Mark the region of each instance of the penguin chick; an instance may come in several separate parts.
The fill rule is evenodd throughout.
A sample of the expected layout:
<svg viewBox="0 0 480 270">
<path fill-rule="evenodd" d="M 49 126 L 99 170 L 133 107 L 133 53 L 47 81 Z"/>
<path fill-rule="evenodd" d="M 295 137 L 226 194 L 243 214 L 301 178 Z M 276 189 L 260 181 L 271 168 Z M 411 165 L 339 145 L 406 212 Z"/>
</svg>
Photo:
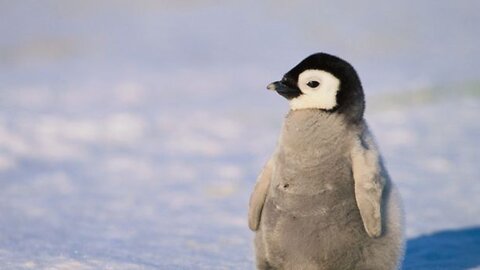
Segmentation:
<svg viewBox="0 0 480 270">
<path fill-rule="evenodd" d="M 267 89 L 275 91 L 289 101 L 290 109 L 285 119 L 276 149 L 259 176 L 249 203 L 248 225 L 255 233 L 256 264 L 258 269 L 327 269 L 331 270 L 348 269 L 383 270 L 398 269 L 404 252 L 403 219 L 399 196 L 388 175 L 377 147 L 364 119 L 364 94 L 359 77 L 351 65 L 338 57 L 323 53 L 317 53 L 308 57 L 284 75 L 282 80 L 268 84 Z"/>
</svg>

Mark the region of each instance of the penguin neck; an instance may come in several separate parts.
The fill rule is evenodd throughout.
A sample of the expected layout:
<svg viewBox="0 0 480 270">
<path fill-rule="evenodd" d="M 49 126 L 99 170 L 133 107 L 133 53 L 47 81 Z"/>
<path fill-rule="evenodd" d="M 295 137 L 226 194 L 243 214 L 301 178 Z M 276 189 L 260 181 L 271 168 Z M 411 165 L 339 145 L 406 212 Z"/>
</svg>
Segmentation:
<svg viewBox="0 0 480 270">
<path fill-rule="evenodd" d="M 299 150 L 306 151 L 320 147 L 324 148 L 330 145 L 337 145 L 339 140 L 345 139 L 347 131 L 347 122 L 342 114 L 326 112 L 318 109 L 304 109 L 300 110 L 290 110 L 286 116 L 282 130 L 282 133 L 280 138 L 281 144 L 288 148 L 293 148 Z"/>
</svg>

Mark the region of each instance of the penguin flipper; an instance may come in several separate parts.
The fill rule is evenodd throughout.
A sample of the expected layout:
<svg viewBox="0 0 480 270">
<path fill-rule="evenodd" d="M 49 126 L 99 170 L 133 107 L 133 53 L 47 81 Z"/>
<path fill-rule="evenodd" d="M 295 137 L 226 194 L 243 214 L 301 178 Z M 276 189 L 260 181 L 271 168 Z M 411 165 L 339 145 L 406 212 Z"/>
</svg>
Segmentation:
<svg viewBox="0 0 480 270">
<path fill-rule="evenodd" d="M 262 171 L 258 177 L 254 189 L 253 193 L 251 195 L 249 203 L 248 221 L 248 225 L 251 230 L 255 232 L 258 228 L 260 223 L 261 214 L 267 194 L 270 183 L 271 178 L 273 169 L 273 158 L 271 158 L 264 167 Z"/>
<path fill-rule="evenodd" d="M 356 200 L 365 229 L 368 235 L 373 238 L 381 236 L 382 232 L 382 195 L 384 187 L 388 177 L 382 163 L 380 155 L 372 135 L 365 124 L 361 135 L 355 137 L 351 153 L 353 177 L 355 184 L 355 194 Z"/>
</svg>

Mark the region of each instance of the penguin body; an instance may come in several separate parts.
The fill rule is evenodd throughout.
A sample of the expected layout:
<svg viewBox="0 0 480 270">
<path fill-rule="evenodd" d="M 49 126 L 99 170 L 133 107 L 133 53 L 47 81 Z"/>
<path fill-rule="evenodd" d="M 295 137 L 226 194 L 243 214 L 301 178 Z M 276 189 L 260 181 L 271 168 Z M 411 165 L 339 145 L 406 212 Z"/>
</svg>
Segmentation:
<svg viewBox="0 0 480 270">
<path fill-rule="evenodd" d="M 281 82 L 274 83 L 274 89 L 289 100 L 291 109 L 285 119 L 276 150 L 260 175 L 250 201 L 249 227 L 256 232 L 255 242 L 257 269 L 398 269 L 403 252 L 403 219 L 398 195 L 388 176 L 374 141 L 363 118 L 363 92 L 359 81 L 344 81 L 350 78 L 358 78 L 352 67 L 341 59 L 325 54 L 317 54 L 309 57 L 287 74 Z M 332 62 L 343 74 L 329 68 Z M 307 90 L 302 84 L 309 85 Z"/>
</svg>

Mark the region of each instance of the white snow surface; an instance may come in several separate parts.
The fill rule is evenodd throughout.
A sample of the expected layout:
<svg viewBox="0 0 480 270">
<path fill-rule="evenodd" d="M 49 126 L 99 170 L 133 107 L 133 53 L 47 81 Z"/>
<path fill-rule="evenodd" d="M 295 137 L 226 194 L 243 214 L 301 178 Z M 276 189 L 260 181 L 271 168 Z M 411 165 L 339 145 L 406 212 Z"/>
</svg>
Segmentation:
<svg viewBox="0 0 480 270">
<path fill-rule="evenodd" d="M 399 188 L 404 201 L 407 225 L 408 246 L 404 269 L 479 269 L 480 265 L 480 68 L 479 1 L 367 1 L 333 1 L 321 4 L 317 1 L 245 1 L 234 3 L 214 1 L 27 1 L 0 1 L 0 269 L 254 269 L 252 237 L 246 222 L 248 199 L 258 173 L 275 145 L 287 104 L 283 98 L 264 89 L 268 83 L 278 79 L 295 64 L 311 53 L 323 51 L 339 55 L 352 63 L 360 74 L 367 97 L 366 117 L 377 139 L 393 180 Z"/>
</svg>

